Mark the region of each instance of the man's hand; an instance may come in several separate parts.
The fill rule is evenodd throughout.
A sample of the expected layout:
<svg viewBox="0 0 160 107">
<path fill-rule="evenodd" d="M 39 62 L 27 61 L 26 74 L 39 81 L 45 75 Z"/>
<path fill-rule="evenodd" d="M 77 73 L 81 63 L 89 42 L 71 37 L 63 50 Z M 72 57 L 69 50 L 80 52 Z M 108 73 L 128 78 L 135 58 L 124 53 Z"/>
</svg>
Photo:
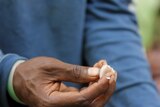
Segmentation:
<svg viewBox="0 0 160 107">
<path fill-rule="evenodd" d="M 68 64 L 60 61 L 56 59 L 44 57 L 38 57 L 33 59 L 32 59 L 25 62 L 19 65 L 16 69 L 13 80 L 13 85 L 17 96 L 26 104 L 32 107 L 83 107 L 87 106 L 88 107 L 96 107 L 92 104 L 97 101 L 96 99 L 100 96 L 107 93 L 107 97 L 109 94 L 109 96 L 114 92 L 109 90 L 114 89 L 114 82 L 110 84 L 110 80 L 108 80 L 105 76 L 98 80 L 99 70 L 98 68 L 85 67 L 74 65 Z M 97 80 L 99 81 L 94 83 L 93 84 L 86 88 L 82 90 L 79 90 L 75 88 L 66 86 L 66 85 L 62 83 L 62 81 L 66 81 L 80 83 L 87 83 L 97 81 Z"/>
<path fill-rule="evenodd" d="M 106 76 L 109 80 L 109 85 L 103 86 L 104 87 L 108 87 L 107 91 L 95 99 L 92 103 L 93 106 L 94 104 L 94 107 L 104 107 L 105 105 L 106 104 L 113 93 L 115 89 L 116 86 L 117 72 L 112 70 L 115 70 L 113 69 L 109 66 L 108 66 L 106 61 L 105 60 L 101 60 L 95 64 L 94 67 L 96 67 L 100 69 L 102 69 L 103 66 L 107 65 L 108 67 L 104 69 L 103 68 L 103 72 L 99 72 L 101 73 L 99 74 L 103 76 L 101 77 Z M 96 82 L 91 82 L 90 85 L 91 85 Z"/>
</svg>

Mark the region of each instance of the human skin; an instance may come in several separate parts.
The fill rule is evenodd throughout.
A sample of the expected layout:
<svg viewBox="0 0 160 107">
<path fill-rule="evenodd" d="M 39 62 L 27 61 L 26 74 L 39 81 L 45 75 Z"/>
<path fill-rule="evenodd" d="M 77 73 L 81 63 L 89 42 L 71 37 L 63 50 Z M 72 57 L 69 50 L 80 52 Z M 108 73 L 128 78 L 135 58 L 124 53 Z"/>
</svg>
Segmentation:
<svg viewBox="0 0 160 107">
<path fill-rule="evenodd" d="M 115 69 L 110 69 L 110 67 L 109 67 L 105 69 L 104 72 L 105 75 L 104 74 L 102 78 L 105 76 L 105 77 L 110 77 L 109 82 L 109 87 L 107 91 L 95 99 L 93 105 L 95 103 L 96 106 L 94 107 L 104 107 L 105 105 L 109 100 L 109 99 L 112 95 L 115 89 L 116 85 L 117 76 L 117 72 L 116 71 L 112 72 L 114 71 L 111 71 Z M 93 66 L 98 68 L 101 69 L 104 65 L 108 65 L 106 61 L 107 60 L 101 60 L 99 61 Z M 94 84 L 96 82 L 90 82 L 90 85 Z"/>
<path fill-rule="evenodd" d="M 27 105 L 31 107 L 103 107 L 113 93 L 115 88 L 115 77 L 113 73 L 107 74 L 110 75 L 111 79 L 109 81 L 104 75 L 103 77 L 99 79 L 99 70 L 98 66 L 92 67 L 86 67 L 65 63 L 59 60 L 53 58 L 45 57 L 38 57 L 26 61 L 22 63 L 16 68 L 15 73 L 13 79 L 13 85 L 15 92 L 19 99 L 25 103 Z M 73 87 L 69 87 L 62 83 L 64 81 L 79 83 L 88 83 L 93 82 L 87 87 L 82 89 L 78 89 Z"/>
</svg>

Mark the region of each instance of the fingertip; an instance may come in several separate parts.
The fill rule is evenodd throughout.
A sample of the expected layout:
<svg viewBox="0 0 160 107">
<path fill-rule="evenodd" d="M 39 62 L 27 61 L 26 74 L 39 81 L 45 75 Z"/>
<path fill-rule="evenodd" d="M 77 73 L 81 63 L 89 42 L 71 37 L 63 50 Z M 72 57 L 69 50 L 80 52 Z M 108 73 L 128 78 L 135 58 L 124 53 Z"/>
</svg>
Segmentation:
<svg viewBox="0 0 160 107">
<path fill-rule="evenodd" d="M 99 61 L 95 64 L 93 65 L 96 67 L 100 68 L 104 65 L 107 65 L 107 61 L 104 59 L 103 59 Z"/>
<path fill-rule="evenodd" d="M 101 79 L 103 75 L 109 71 L 105 70 L 107 69 L 108 65 L 103 65 L 100 70 L 100 75 L 99 76 Z"/>
<path fill-rule="evenodd" d="M 111 78 L 107 76 L 106 75 L 106 79 L 110 80 Z"/>
<path fill-rule="evenodd" d="M 97 67 L 100 68 L 98 63 L 95 63 L 93 67 Z"/>
<path fill-rule="evenodd" d="M 99 73 L 100 69 L 96 67 L 90 67 L 88 70 L 88 75 L 91 76 L 99 76 Z"/>
<path fill-rule="evenodd" d="M 110 78 L 112 79 L 109 80 L 109 84 L 112 84 L 115 80 L 115 76 L 113 74 Z"/>
<path fill-rule="evenodd" d="M 104 59 L 102 59 L 102 61 L 103 65 L 107 64 L 107 61 Z"/>
<path fill-rule="evenodd" d="M 108 76 L 104 76 L 100 78 L 98 82 L 99 84 L 100 82 L 101 86 L 105 86 L 105 84 L 108 84 L 110 79 L 112 79 Z"/>
</svg>

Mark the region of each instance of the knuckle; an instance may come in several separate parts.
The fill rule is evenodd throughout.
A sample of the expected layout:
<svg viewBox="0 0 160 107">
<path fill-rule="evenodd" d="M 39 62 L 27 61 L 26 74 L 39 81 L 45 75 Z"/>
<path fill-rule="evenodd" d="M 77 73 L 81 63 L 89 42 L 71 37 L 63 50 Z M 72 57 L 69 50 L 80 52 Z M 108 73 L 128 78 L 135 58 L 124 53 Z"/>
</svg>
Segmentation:
<svg viewBox="0 0 160 107">
<path fill-rule="evenodd" d="M 80 79 L 82 74 L 82 70 L 80 66 L 76 65 L 74 65 L 72 70 L 72 74 L 75 79 Z"/>
</svg>

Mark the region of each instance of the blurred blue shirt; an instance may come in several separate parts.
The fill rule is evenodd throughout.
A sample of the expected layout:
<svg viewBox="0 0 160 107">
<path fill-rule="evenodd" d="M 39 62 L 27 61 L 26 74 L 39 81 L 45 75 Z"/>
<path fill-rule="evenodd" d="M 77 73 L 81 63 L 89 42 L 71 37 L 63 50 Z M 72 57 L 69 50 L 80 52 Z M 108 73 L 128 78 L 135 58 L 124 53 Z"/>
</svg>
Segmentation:
<svg viewBox="0 0 160 107">
<path fill-rule="evenodd" d="M 1 107 L 9 107 L 9 103 L 13 103 L 12 107 L 23 107 L 12 100 L 8 95 L 6 87 L 7 87 L 8 76 L 13 65 L 18 60 L 28 58 L 28 59 L 39 56 L 47 56 L 56 58 L 69 63 L 91 66 L 100 59 L 106 59 L 113 68 L 118 71 L 118 76 L 117 89 L 111 99 L 106 105 L 106 107 L 160 107 L 160 102 L 158 93 L 151 77 L 148 63 L 145 57 L 144 50 L 141 43 L 141 39 L 138 32 L 137 22 L 134 13 L 128 9 L 131 4 L 131 0 L 31 0 L 0 0 L 0 47 L 1 51 L 0 58 L 0 103 Z M 73 85 L 78 86 L 67 82 L 68 85 Z"/>
</svg>

